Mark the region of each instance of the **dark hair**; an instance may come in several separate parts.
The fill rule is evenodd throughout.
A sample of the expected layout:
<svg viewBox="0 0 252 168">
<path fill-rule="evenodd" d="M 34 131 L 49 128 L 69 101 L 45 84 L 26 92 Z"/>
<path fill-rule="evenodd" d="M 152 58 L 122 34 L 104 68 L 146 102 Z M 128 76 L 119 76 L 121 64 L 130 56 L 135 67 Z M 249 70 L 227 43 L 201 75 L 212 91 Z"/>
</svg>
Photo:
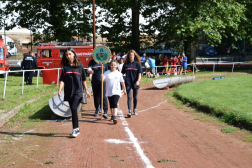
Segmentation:
<svg viewBox="0 0 252 168">
<path fill-rule="evenodd" d="M 110 62 L 110 66 L 112 62 L 115 62 L 117 65 L 117 60 L 111 60 Z"/>
<path fill-rule="evenodd" d="M 115 56 L 117 58 L 114 60 L 118 61 L 118 58 L 115 54 L 112 58 L 112 61 Z"/>
<path fill-rule="evenodd" d="M 155 56 L 150 57 L 153 59 L 155 59 Z"/>
<path fill-rule="evenodd" d="M 74 61 L 73 62 L 75 67 L 79 67 L 81 63 L 81 62 L 77 56 L 76 53 L 73 48 L 70 47 L 66 49 L 64 53 L 61 61 L 61 65 L 62 67 L 66 65 L 68 62 L 69 64 L 68 58 L 67 60 L 66 55 L 67 51 L 69 51 L 73 53 L 74 55 Z"/>
<path fill-rule="evenodd" d="M 27 52 L 29 53 L 29 55 L 34 52 L 32 51 Z"/>
</svg>

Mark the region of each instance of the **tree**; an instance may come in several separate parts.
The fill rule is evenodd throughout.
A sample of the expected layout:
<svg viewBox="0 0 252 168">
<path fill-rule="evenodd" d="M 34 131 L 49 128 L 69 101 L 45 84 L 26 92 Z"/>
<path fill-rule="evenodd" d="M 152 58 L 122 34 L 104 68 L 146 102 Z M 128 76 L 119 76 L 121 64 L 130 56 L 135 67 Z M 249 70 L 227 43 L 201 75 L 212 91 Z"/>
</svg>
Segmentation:
<svg viewBox="0 0 252 168">
<path fill-rule="evenodd" d="M 0 10 L 0 15 L 2 16 L 0 20 L 2 27 L 4 18 L 12 18 L 10 24 L 6 25 L 6 29 L 11 29 L 17 26 L 21 27 L 25 27 L 31 30 L 34 34 L 34 40 L 38 40 L 39 42 L 62 41 L 69 41 L 73 39 L 73 36 L 77 36 L 78 34 L 82 37 L 87 36 L 92 30 L 91 23 L 88 22 L 91 17 L 91 11 L 88 9 L 84 9 L 84 7 L 90 4 L 88 1 L 82 0 L 33 0 L 23 1 L 17 0 L 5 1 L 2 2 L 8 2 L 4 8 Z M 81 20 L 84 23 L 76 23 Z M 42 33 L 38 32 L 39 29 L 41 29 Z"/>
<path fill-rule="evenodd" d="M 140 32 L 141 26 L 139 22 L 139 14 L 141 13 L 141 9 L 145 1 L 141 0 L 126 0 L 118 1 L 110 0 L 104 1 L 100 0 L 96 0 L 97 5 L 101 7 L 104 10 L 101 10 L 99 14 L 102 18 L 101 20 L 105 22 L 107 24 L 102 24 L 100 27 L 100 32 L 103 37 L 107 38 L 109 42 L 113 43 L 109 45 L 112 46 L 117 50 L 122 50 L 126 51 L 130 49 L 135 49 L 138 53 L 140 49 L 140 39 L 141 41 Z M 130 15 L 127 10 L 128 10 L 131 9 L 131 17 Z"/>
<path fill-rule="evenodd" d="M 182 0 L 170 0 L 169 3 L 165 2 L 161 2 L 152 6 L 143 13 L 144 17 L 148 18 L 149 23 L 148 27 L 159 31 L 160 32 L 157 37 L 159 42 L 155 45 L 165 42 L 166 44 L 166 48 L 182 45 L 186 54 L 189 54 L 191 49 L 191 57 L 195 59 L 196 53 L 196 44 L 204 39 L 211 45 L 216 45 L 220 43 L 223 37 L 226 37 L 231 34 L 235 39 L 240 39 L 245 35 L 245 31 L 240 29 L 240 24 L 244 21 L 246 21 L 245 12 L 246 9 L 244 5 L 239 3 L 235 0 L 208 0 L 204 1 Z M 156 17 L 150 17 L 149 18 L 150 14 L 158 16 Z"/>
</svg>

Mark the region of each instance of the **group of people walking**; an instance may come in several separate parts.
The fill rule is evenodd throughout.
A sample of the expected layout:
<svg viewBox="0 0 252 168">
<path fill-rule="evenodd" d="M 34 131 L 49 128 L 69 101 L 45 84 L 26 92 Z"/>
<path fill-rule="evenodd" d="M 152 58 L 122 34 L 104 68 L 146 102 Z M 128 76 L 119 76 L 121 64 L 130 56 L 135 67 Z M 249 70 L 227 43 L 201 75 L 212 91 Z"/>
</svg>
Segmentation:
<svg viewBox="0 0 252 168">
<path fill-rule="evenodd" d="M 101 105 L 101 82 L 103 81 L 103 109 L 104 111 L 103 116 L 106 120 L 108 117 L 108 100 L 109 104 L 111 113 L 111 120 L 115 125 L 117 122 L 117 115 L 118 101 L 122 94 L 127 94 L 127 98 L 128 112 L 127 116 L 132 118 L 132 115 L 138 115 L 137 110 L 137 100 L 139 85 L 141 78 L 142 71 L 140 57 L 134 50 L 129 50 L 125 57 L 122 61 L 120 58 L 120 62 L 112 55 L 111 61 L 107 64 L 102 65 L 97 63 L 92 59 L 89 63 L 87 73 L 89 73 L 89 79 L 91 80 L 93 92 L 95 111 L 95 116 L 99 116 L 99 113 Z M 80 132 L 78 124 L 77 108 L 81 100 L 83 93 L 83 85 L 85 89 L 87 96 L 90 97 L 90 94 L 87 89 L 86 78 L 86 74 L 84 70 L 83 66 L 81 62 L 78 58 L 75 52 L 72 48 L 68 48 L 64 53 L 62 58 L 61 65 L 63 68 L 60 78 L 60 84 L 59 88 L 58 95 L 61 96 L 61 92 L 64 85 L 64 101 L 68 101 L 69 103 L 72 114 L 72 122 L 73 128 L 71 136 L 76 137 Z M 133 110 L 132 107 L 132 97 L 133 99 Z M 103 67 L 104 74 L 102 74 L 102 69 Z"/>
</svg>

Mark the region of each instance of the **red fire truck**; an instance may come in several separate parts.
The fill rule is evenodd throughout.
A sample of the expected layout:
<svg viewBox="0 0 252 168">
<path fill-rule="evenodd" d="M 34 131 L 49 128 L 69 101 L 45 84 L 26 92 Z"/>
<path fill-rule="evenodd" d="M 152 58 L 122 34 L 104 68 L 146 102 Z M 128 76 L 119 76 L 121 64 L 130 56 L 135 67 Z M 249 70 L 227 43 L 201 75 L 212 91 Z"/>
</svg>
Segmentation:
<svg viewBox="0 0 252 168">
<path fill-rule="evenodd" d="M 74 49 L 78 57 L 81 61 L 83 64 L 84 68 L 88 66 L 88 64 L 91 59 L 91 55 L 93 50 L 93 46 L 86 46 L 90 44 L 86 43 L 68 42 L 56 42 L 54 43 L 42 43 L 38 49 L 37 47 L 37 52 L 36 59 L 38 63 L 38 68 L 41 69 L 47 69 L 58 68 L 62 67 L 60 65 L 63 54 L 66 48 L 70 47 Z M 43 84 L 46 84 L 57 83 L 58 75 L 58 70 L 49 71 L 46 70 L 42 72 L 43 76 Z M 60 75 L 61 74 L 61 70 L 60 69 L 59 74 Z"/>
<path fill-rule="evenodd" d="M 5 71 L 9 71 L 9 60 L 10 59 L 6 58 L 6 56 L 8 52 L 6 45 L 4 44 L 4 40 L 2 39 L 0 39 L 0 74 L 5 74 Z"/>
</svg>

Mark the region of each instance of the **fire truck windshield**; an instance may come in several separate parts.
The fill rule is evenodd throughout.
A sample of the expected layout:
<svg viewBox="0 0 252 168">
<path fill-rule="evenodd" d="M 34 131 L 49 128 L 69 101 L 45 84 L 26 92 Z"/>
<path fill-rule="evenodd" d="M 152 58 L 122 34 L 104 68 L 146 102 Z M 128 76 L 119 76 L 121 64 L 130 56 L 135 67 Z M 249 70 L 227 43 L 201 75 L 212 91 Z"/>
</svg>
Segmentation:
<svg viewBox="0 0 252 168">
<path fill-rule="evenodd" d="M 4 57 L 4 53 L 3 48 L 0 48 L 0 59 L 2 59 L 3 61 Z"/>
</svg>

